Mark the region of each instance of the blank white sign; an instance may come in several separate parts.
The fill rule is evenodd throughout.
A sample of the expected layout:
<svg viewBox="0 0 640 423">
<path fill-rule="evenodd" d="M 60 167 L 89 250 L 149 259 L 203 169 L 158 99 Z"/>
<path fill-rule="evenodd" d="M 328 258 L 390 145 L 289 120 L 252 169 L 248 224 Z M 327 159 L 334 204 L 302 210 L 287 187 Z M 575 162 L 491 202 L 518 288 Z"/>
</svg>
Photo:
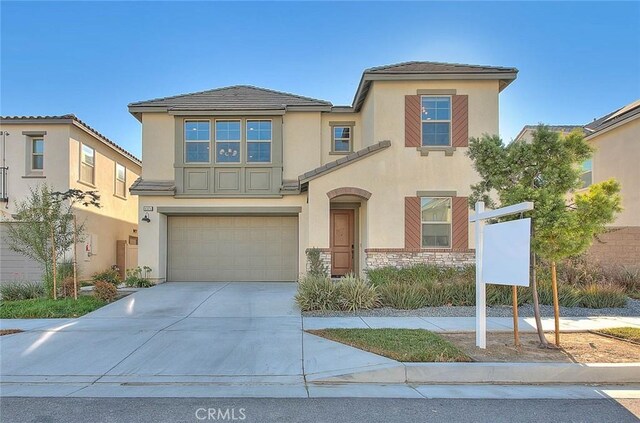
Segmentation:
<svg viewBox="0 0 640 423">
<path fill-rule="evenodd" d="M 530 246 L 530 234 L 531 218 L 522 219 L 489 225 L 485 226 L 483 232 L 482 277 L 483 283 L 506 285 L 529 286 Z"/>
</svg>

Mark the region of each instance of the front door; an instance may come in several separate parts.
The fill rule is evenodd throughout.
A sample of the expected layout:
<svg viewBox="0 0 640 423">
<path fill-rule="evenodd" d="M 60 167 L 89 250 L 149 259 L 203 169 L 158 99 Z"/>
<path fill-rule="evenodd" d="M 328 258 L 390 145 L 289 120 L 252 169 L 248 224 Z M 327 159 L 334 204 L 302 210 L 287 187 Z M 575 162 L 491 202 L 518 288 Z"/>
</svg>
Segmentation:
<svg viewBox="0 0 640 423">
<path fill-rule="evenodd" d="M 354 272 L 353 264 L 354 260 L 354 210 L 345 209 L 343 210 L 330 210 L 330 228 L 331 266 L 331 276 L 342 276 Z"/>
</svg>

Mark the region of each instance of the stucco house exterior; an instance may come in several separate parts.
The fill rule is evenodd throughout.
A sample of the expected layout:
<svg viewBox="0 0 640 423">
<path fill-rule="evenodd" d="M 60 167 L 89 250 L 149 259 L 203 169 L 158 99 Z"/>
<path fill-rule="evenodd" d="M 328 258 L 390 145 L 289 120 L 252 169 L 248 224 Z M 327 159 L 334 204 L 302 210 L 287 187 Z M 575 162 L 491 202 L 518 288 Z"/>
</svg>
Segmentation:
<svg viewBox="0 0 640 423">
<path fill-rule="evenodd" d="M 151 266 L 155 281 L 264 281 L 295 280 L 307 269 L 306 250 L 317 247 L 333 276 L 364 273 L 368 269 L 389 265 L 406 266 L 419 261 L 456 265 L 473 262 L 473 233 L 468 224 L 468 196 L 477 176 L 467 155 L 468 138 L 498 133 L 499 95 L 517 76 L 516 68 L 423 62 L 408 62 L 364 70 L 351 106 L 335 106 L 326 101 L 250 86 L 234 86 L 132 103 L 128 109 L 142 124 L 143 169 L 141 177 L 131 188 L 131 193 L 139 196 L 139 264 Z"/>
<path fill-rule="evenodd" d="M 610 226 L 609 231 L 601 235 L 593 244 L 588 253 L 593 258 L 605 263 L 609 263 L 634 266 L 640 265 L 640 167 L 638 163 L 640 159 L 640 99 L 584 125 L 569 125 L 551 126 L 551 129 L 566 133 L 577 128 L 584 131 L 585 138 L 595 149 L 592 159 L 584 162 L 582 178 L 585 189 L 592 184 L 613 178 L 620 182 L 623 211 L 617 215 L 616 219 Z M 529 140 L 537 126 L 526 125 L 515 140 Z"/>
<path fill-rule="evenodd" d="M 0 234 L 4 240 L 6 234 L 6 225 L 13 220 L 17 204 L 28 196 L 31 190 L 44 183 L 58 191 L 65 191 L 69 189 L 94 190 L 100 194 L 101 208 L 77 206 L 78 222 L 85 222 L 86 239 L 77 245 L 79 277 L 86 280 L 94 273 L 118 264 L 123 274 L 125 267 L 135 267 L 137 263 L 138 198 L 129 194 L 128 189 L 141 173 L 141 161 L 72 114 L 59 116 L 9 116 L 0 118 L 1 164 L 0 179 Z M 42 269 L 34 262 L 8 249 L 3 241 L 0 250 L 0 281 L 40 280 Z"/>
</svg>

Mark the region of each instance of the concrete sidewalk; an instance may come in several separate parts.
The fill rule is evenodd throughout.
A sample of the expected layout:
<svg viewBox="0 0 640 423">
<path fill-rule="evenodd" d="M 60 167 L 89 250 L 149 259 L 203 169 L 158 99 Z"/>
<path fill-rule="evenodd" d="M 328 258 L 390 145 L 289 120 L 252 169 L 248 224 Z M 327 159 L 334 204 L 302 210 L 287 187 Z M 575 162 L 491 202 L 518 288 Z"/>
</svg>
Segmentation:
<svg viewBox="0 0 640 423">
<path fill-rule="evenodd" d="M 391 328 L 414 329 L 424 329 L 436 332 L 475 332 L 475 317 L 364 317 L 355 316 L 351 317 L 303 317 L 303 328 L 307 330 L 337 328 Z M 595 330 L 616 327 L 635 327 L 640 328 L 640 317 L 613 317 L 602 316 L 598 317 L 564 317 L 560 319 L 560 331 L 582 331 Z M 505 332 L 513 330 L 513 318 L 499 317 L 487 317 L 487 331 Z M 536 332 L 535 318 L 519 318 L 519 332 Z M 554 318 L 542 318 L 544 331 L 554 331 Z"/>
</svg>

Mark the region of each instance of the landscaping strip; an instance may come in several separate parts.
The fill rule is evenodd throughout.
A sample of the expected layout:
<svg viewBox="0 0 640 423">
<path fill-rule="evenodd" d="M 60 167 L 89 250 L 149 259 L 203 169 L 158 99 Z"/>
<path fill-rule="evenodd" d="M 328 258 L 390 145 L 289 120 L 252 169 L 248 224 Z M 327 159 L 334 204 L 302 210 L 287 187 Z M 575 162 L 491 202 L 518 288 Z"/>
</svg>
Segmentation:
<svg viewBox="0 0 640 423">
<path fill-rule="evenodd" d="M 24 332 L 20 329 L 0 329 L 0 336 Z"/>
<path fill-rule="evenodd" d="M 592 332 L 602 335 L 604 335 L 638 344 L 640 344 L 640 328 L 628 327 L 621 327 L 617 328 L 613 328 L 597 330 Z"/>
<path fill-rule="evenodd" d="M 320 330 L 310 330 L 309 333 L 402 362 L 463 362 L 472 360 L 464 352 L 439 335 L 426 330 L 414 329 L 324 329 Z"/>
<path fill-rule="evenodd" d="M 92 296 L 80 296 L 77 300 L 70 298 L 59 299 L 57 300 L 41 298 L 12 301 L 4 301 L 0 302 L 0 318 L 6 319 L 21 318 L 72 318 L 81 316 L 93 311 L 107 304 L 107 303 Z"/>
</svg>

